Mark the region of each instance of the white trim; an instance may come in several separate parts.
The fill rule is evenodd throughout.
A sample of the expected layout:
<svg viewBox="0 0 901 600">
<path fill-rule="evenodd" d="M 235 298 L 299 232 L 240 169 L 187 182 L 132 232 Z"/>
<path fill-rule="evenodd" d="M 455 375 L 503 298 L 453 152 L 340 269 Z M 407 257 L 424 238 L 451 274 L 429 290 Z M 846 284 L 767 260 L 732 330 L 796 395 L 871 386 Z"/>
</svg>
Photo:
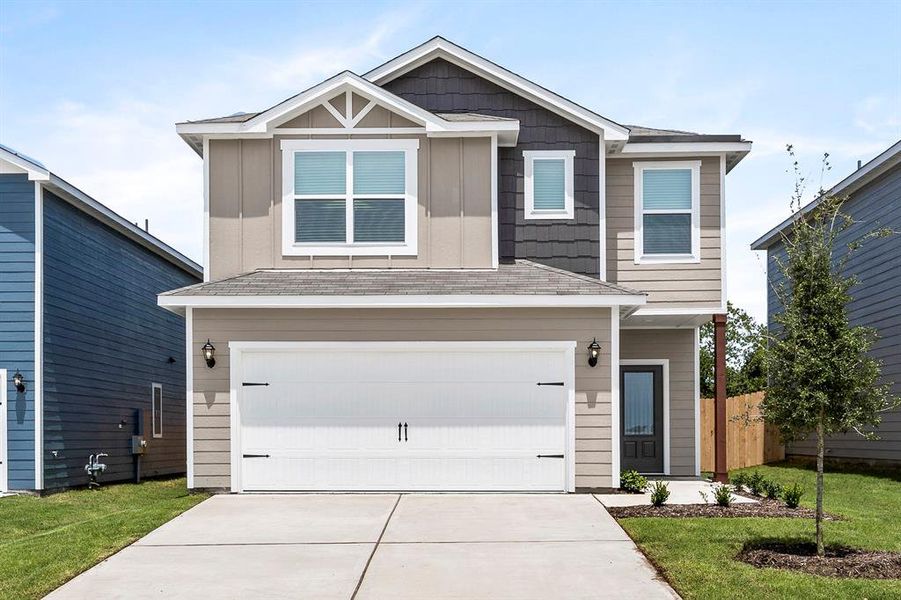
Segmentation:
<svg viewBox="0 0 901 600">
<path fill-rule="evenodd" d="M 279 128 L 267 135 L 258 137 L 265 138 L 271 138 L 277 135 L 300 135 L 327 136 L 340 135 L 344 136 L 373 135 L 425 135 L 427 130 L 423 127 L 398 127 L 394 128 L 383 127 L 379 128 L 358 128 L 352 129 L 330 128 Z M 216 139 L 221 138 L 229 139 L 255 137 L 248 134 L 228 134 L 226 135 L 210 135 L 204 137 Z"/>
<path fill-rule="evenodd" d="M 208 138 L 203 138 L 203 214 L 203 251 L 202 261 L 203 281 L 206 282 L 210 280 L 210 174 L 210 146 Z"/>
<path fill-rule="evenodd" d="M 726 236 L 726 200 L 725 191 L 726 159 L 725 155 L 721 155 L 720 160 L 720 240 L 720 245 L 721 261 L 720 265 L 721 277 L 721 306 L 727 306 L 727 269 Z"/>
<path fill-rule="evenodd" d="M 606 146 L 603 131 L 599 135 L 599 159 L 598 172 L 599 178 L 598 200 L 599 234 L 599 245 L 598 249 L 599 261 L 599 278 L 606 281 L 607 275 L 607 248 L 606 242 L 607 234 L 606 205 Z"/>
<path fill-rule="evenodd" d="M 558 220 L 574 218 L 574 150 L 548 150 L 544 151 L 523 151 L 524 165 L 524 220 Z M 533 172 L 535 160 L 564 160 L 564 209 L 540 210 L 534 208 L 534 189 Z"/>
<path fill-rule="evenodd" d="M 6 163 L 14 167 L 13 172 L 19 171 L 27 174 L 29 180 L 34 181 L 48 181 L 50 178 L 50 173 L 48 169 L 14 152 L 9 151 L 4 148 L 0 148 L 0 165 Z M 3 168 L 0 172 L 10 172 L 10 170 Z"/>
<path fill-rule="evenodd" d="M 700 176 L 701 160 L 691 161 L 633 161 L 634 181 L 634 241 L 633 256 L 635 264 L 654 264 L 697 263 L 701 262 L 700 233 Z M 686 169 L 691 171 L 691 211 L 669 209 L 652 212 L 663 214 L 691 213 L 691 242 L 692 250 L 690 254 L 659 254 L 647 255 L 643 253 L 643 216 L 646 212 L 643 207 L 643 171 L 648 170 L 661 170 L 664 169 Z"/>
<path fill-rule="evenodd" d="M 611 487 L 615 489 L 620 488 L 621 457 L 620 410 L 620 312 L 618 306 L 611 306 L 611 347 L 610 351 L 611 359 L 611 405 Z"/>
<path fill-rule="evenodd" d="M 186 308 L 185 319 L 186 344 L 185 349 L 186 373 L 186 454 L 187 486 L 189 490 L 194 488 L 194 421 L 193 366 L 193 308 Z"/>
<path fill-rule="evenodd" d="M 701 473 L 701 435 L 700 431 L 701 423 L 700 382 L 699 384 L 700 368 L 699 361 L 700 339 L 700 327 L 695 328 L 694 345 L 694 427 L 695 467 L 695 475 L 700 477 Z"/>
<path fill-rule="evenodd" d="M 356 351 L 402 352 L 413 349 L 419 352 L 458 350 L 483 351 L 512 350 L 516 351 L 539 350 L 559 350 L 565 353 L 564 361 L 567 367 L 563 375 L 567 397 L 565 425 L 565 461 L 564 492 L 575 492 L 575 352 L 577 341 L 501 341 L 381 342 L 363 342 L 233 341 L 228 344 L 229 351 L 230 409 L 230 468 L 231 490 L 234 494 L 243 492 L 243 486 L 241 469 L 242 459 L 240 407 L 240 394 L 243 376 L 243 353 L 248 351 L 261 352 L 278 352 L 292 350 L 328 350 L 352 348 Z"/>
<path fill-rule="evenodd" d="M 674 307 L 658 307 L 647 306 L 639 308 L 631 314 L 635 316 L 679 316 L 704 315 L 725 313 L 727 309 L 723 306 L 705 307 L 690 308 Z"/>
<path fill-rule="evenodd" d="M 418 139 L 306 140 L 281 140 L 282 162 L 282 255 L 289 256 L 416 256 L 418 249 Z M 385 243 L 367 244 L 353 242 L 353 152 L 359 150 L 404 151 L 405 158 L 405 239 L 403 243 L 389 244 Z M 346 151 L 347 171 L 345 194 L 339 197 L 345 201 L 346 215 L 346 242 L 331 244 L 307 244 L 295 243 L 295 203 L 298 199 L 294 191 L 294 154 L 301 151 Z"/>
<path fill-rule="evenodd" d="M 492 268 L 498 268 L 499 262 L 499 234 L 498 211 L 498 138 L 495 133 L 491 137 L 491 209 L 492 257 Z"/>
<path fill-rule="evenodd" d="M 705 155 L 728 153 L 749 153 L 753 142 L 670 142 L 648 143 L 631 143 L 627 142 L 620 152 L 627 155 L 644 154 L 682 154 Z"/>
<path fill-rule="evenodd" d="M 663 457 L 663 475 L 670 475 L 671 471 L 670 444 L 670 388 L 669 359 L 620 359 L 620 366 L 661 366 L 663 373 Z M 617 398 L 617 404 L 621 403 L 621 398 Z"/>
<path fill-rule="evenodd" d="M 35 181 L 35 209 L 34 232 L 35 245 L 34 262 L 34 276 L 35 282 L 34 297 L 34 373 L 32 387 L 32 392 L 34 400 L 34 433 L 35 449 L 34 478 L 35 490 L 42 490 L 44 486 L 44 476 L 43 383 L 43 297 L 44 279 L 43 272 L 44 261 L 43 248 L 44 238 L 43 197 L 43 184 L 39 181 Z"/>
<path fill-rule="evenodd" d="M 629 129 L 574 103 L 451 42 L 439 37 L 435 37 L 427 42 L 366 73 L 364 77 L 380 86 L 435 58 L 442 58 L 538 104 L 597 133 L 604 131 L 608 140 L 627 140 L 629 136 Z"/>
<path fill-rule="evenodd" d="M 151 431 L 153 439 L 163 438 L 163 386 L 159 383 L 151 383 Z M 157 388 L 160 392 L 160 426 L 159 431 L 157 431 L 156 424 L 156 405 L 155 398 Z"/>
<path fill-rule="evenodd" d="M 8 455 L 7 432 L 7 422 L 9 417 L 8 394 L 8 389 L 7 370 L 4 368 L 0 368 L 0 409 L 0 445 L 0 492 L 7 492 L 9 488 L 8 485 Z"/>
<path fill-rule="evenodd" d="M 158 306 L 165 307 L 226 308 L 431 308 L 526 307 L 602 307 L 624 305 L 641 305 L 647 301 L 644 295 L 611 295 L 594 296 L 582 295 L 430 295 L 340 296 L 191 296 L 165 295 L 158 296 Z"/>
</svg>

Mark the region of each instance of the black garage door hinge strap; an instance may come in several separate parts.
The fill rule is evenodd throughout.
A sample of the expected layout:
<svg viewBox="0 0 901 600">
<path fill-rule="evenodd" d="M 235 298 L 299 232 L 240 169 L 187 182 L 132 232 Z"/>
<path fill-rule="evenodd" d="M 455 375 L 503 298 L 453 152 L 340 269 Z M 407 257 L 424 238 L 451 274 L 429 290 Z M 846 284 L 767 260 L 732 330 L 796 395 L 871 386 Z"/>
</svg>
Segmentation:
<svg viewBox="0 0 901 600">
<path fill-rule="evenodd" d="M 560 458 L 560 459 L 564 458 L 564 454 L 539 454 L 538 453 L 537 458 Z"/>
<path fill-rule="evenodd" d="M 245 458 L 268 458 L 271 456 L 268 454 L 243 454 L 242 457 Z"/>
<path fill-rule="evenodd" d="M 566 384 L 565 383 L 561 381 L 562 382 L 538 382 L 537 385 L 540 386 L 563 386 Z"/>
<path fill-rule="evenodd" d="M 248 387 L 246 386 L 269 386 L 269 382 L 244 382 L 243 381 L 242 386 Z"/>
</svg>

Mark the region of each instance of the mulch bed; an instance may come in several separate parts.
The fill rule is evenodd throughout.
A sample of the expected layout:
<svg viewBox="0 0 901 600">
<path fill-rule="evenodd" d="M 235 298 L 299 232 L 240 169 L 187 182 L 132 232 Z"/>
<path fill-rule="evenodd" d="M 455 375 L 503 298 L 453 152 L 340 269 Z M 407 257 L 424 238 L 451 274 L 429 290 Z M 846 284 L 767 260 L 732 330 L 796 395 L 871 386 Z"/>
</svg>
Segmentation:
<svg viewBox="0 0 901 600">
<path fill-rule="evenodd" d="M 734 503 L 729 507 L 722 507 L 715 504 L 667 505 L 656 507 L 650 504 L 646 505 L 619 507 L 606 507 L 609 513 L 616 518 L 641 517 L 663 517 L 686 518 L 699 517 L 722 518 L 752 517 L 765 518 L 813 518 L 815 514 L 814 510 L 802 507 L 792 509 L 787 507 L 781 501 L 770 499 L 760 498 L 757 503 Z M 826 514 L 826 520 L 841 520 L 840 517 Z"/>
<path fill-rule="evenodd" d="M 870 579 L 901 579 L 901 552 L 872 551 L 840 547 L 827 547 L 825 556 L 821 558 L 816 557 L 816 546 L 812 543 L 800 543 L 766 542 L 746 546 L 735 558 L 759 568 L 773 568 L 796 571 L 828 577 Z"/>
</svg>

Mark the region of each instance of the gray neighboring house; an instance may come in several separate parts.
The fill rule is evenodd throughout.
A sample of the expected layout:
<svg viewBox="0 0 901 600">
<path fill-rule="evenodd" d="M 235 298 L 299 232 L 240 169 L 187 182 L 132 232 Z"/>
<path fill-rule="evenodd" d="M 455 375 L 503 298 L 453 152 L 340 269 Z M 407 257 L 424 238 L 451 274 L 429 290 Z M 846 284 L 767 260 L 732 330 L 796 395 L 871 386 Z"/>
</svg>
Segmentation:
<svg viewBox="0 0 901 600">
<path fill-rule="evenodd" d="M 577 490 L 618 487 L 621 468 L 677 476 L 700 475 L 698 327 L 726 311 L 724 220 L 726 175 L 752 148 L 740 135 L 712 135 L 622 125 L 438 36 L 361 76 L 346 71 L 261 112 L 179 123 L 176 131 L 204 163 L 205 283 L 159 295 L 160 305 L 185 316 L 188 324 L 188 486 L 193 489 L 244 491 L 313 490 Z"/>
<path fill-rule="evenodd" d="M 886 238 L 869 241 L 848 260 L 846 274 L 856 276 L 860 282 L 850 292 L 853 298 L 848 308 L 852 324 L 875 328 L 879 338 L 872 350 L 872 355 L 883 362 L 883 381 L 893 383 L 891 391 L 895 395 L 901 395 L 901 251 L 901 233 Z M 838 248 L 845 248 L 847 243 L 876 227 L 888 227 L 897 232 L 901 232 L 901 141 L 899 141 L 831 188 L 829 194 L 849 197 L 844 209 L 856 222 L 838 239 Z M 885 412 L 878 433 L 881 440 L 869 441 L 854 433 L 833 437 L 827 441 L 826 454 L 831 458 L 881 462 L 901 462 L 901 410 Z M 752 249 L 767 251 L 768 289 L 768 315 L 771 326 L 773 316 L 782 308 L 773 289 L 784 279 L 775 260 L 785 257 L 782 235 L 790 230 L 794 215 L 752 243 Z M 789 445 L 788 455 L 815 456 L 815 444 L 811 439 Z M 806 213 L 816 206 L 815 201 L 801 209 Z"/>
</svg>

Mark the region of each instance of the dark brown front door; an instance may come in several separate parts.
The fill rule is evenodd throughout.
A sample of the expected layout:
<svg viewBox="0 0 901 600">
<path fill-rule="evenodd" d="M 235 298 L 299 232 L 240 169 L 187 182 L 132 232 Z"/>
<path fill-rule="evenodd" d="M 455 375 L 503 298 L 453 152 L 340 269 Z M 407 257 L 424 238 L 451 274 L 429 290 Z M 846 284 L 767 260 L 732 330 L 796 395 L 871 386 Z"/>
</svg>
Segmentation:
<svg viewBox="0 0 901 600">
<path fill-rule="evenodd" d="M 620 420 L 622 445 L 621 452 L 621 466 L 624 470 L 633 469 L 643 473 L 663 473 L 663 366 L 621 366 L 620 382 L 621 400 Z"/>
</svg>

